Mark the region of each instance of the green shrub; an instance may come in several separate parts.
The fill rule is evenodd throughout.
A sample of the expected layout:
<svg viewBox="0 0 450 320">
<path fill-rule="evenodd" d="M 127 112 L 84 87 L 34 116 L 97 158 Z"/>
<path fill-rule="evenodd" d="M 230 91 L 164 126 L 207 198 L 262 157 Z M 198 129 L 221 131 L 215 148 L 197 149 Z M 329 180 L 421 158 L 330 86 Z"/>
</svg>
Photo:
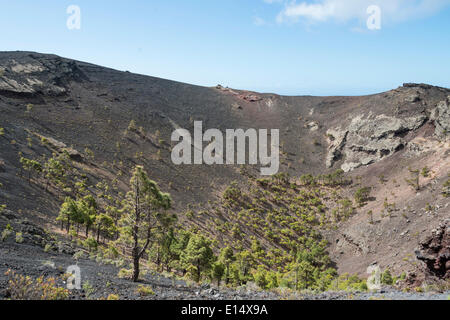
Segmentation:
<svg viewBox="0 0 450 320">
<path fill-rule="evenodd" d="M 240 198 L 241 192 L 237 186 L 237 184 L 236 182 L 232 182 L 230 186 L 229 185 L 223 193 L 223 198 L 226 200 L 236 200 Z"/>
<path fill-rule="evenodd" d="M 16 243 L 23 243 L 24 240 L 23 235 L 21 232 L 17 232 L 16 235 L 15 239 Z"/>
<path fill-rule="evenodd" d="M 106 300 L 119 300 L 119 295 L 114 294 L 110 294 L 107 298 Z"/>
<path fill-rule="evenodd" d="M 256 272 L 254 274 L 254 279 L 256 283 L 260 288 L 265 289 L 267 288 L 268 284 L 267 277 L 266 279 L 267 271 L 262 266 L 258 266 L 258 268 Z"/>
<path fill-rule="evenodd" d="M 333 280 L 329 288 L 330 290 L 345 291 L 366 291 L 367 289 L 367 285 L 366 280 L 362 279 L 359 278 L 356 274 L 354 275 L 350 275 L 347 273 L 340 275 L 337 279 Z"/>
<path fill-rule="evenodd" d="M 122 279 L 131 279 L 131 278 L 133 274 L 133 269 L 127 269 L 123 268 L 119 270 L 118 277 Z"/>
<path fill-rule="evenodd" d="M 371 190 L 371 188 L 369 187 L 362 187 L 364 188 L 360 188 L 355 192 L 354 197 L 354 198 L 356 202 L 359 206 L 363 206 L 368 200 L 369 202 L 369 197 Z"/>
<path fill-rule="evenodd" d="M 7 240 L 9 236 L 13 233 L 12 227 L 8 224 L 4 230 L 3 231 L 1 237 L 1 241 L 3 242 Z"/>
<path fill-rule="evenodd" d="M 137 291 L 138 294 L 142 297 L 153 295 L 155 295 L 155 293 L 151 287 L 142 285 L 139 285 Z"/>
<path fill-rule="evenodd" d="M 128 126 L 128 131 L 136 132 L 135 131 L 137 130 L 136 123 L 134 120 L 131 120 Z"/>
<path fill-rule="evenodd" d="M 88 252 L 95 251 L 96 251 L 98 247 L 98 243 L 95 239 L 91 238 L 89 238 L 84 241 L 84 246 L 90 251 Z"/>
<path fill-rule="evenodd" d="M 195 214 L 193 210 L 188 210 L 185 215 L 187 215 L 185 216 L 189 219 L 193 219 Z"/>
<path fill-rule="evenodd" d="M 82 286 L 82 288 L 85 292 L 87 298 L 89 299 L 94 292 L 95 292 L 95 290 L 92 285 L 91 285 L 89 281 L 85 281 Z"/>
<path fill-rule="evenodd" d="M 78 251 L 74 253 L 73 258 L 74 260 L 78 260 L 84 258 L 84 251 L 82 250 L 78 250 Z"/>
<path fill-rule="evenodd" d="M 424 177 L 428 177 L 430 172 L 430 169 L 428 167 L 424 167 L 421 172 L 421 175 Z"/>
<path fill-rule="evenodd" d="M 300 180 L 301 184 L 308 186 L 312 186 L 316 184 L 316 179 L 310 174 L 305 174 L 300 177 Z"/>
<path fill-rule="evenodd" d="M 117 259 L 119 256 L 119 251 L 115 247 L 111 245 L 105 251 L 105 257 L 108 258 L 113 259 Z"/>
<path fill-rule="evenodd" d="M 9 278 L 6 290 L 12 300 L 64 300 L 68 299 L 69 293 L 68 289 L 57 287 L 56 284 L 56 280 L 53 278 L 49 278 L 45 280 L 42 276 L 34 280 L 30 277 L 17 274 L 13 271 L 9 270 L 5 274 Z"/>
<path fill-rule="evenodd" d="M 386 269 L 381 275 L 381 283 L 387 285 L 393 285 L 393 278 L 391 274 L 389 269 Z"/>
<path fill-rule="evenodd" d="M 272 272 L 268 272 L 266 277 L 267 283 L 267 288 L 270 289 L 277 288 L 279 285 L 278 281 L 278 277 L 276 273 L 271 271 Z"/>
<path fill-rule="evenodd" d="M 446 181 L 443 186 L 442 193 L 444 196 L 445 197 L 450 197 L 450 179 Z"/>
<path fill-rule="evenodd" d="M 225 266 L 223 263 L 219 262 L 216 262 L 212 264 L 211 273 L 211 279 L 217 281 L 217 285 L 220 286 L 220 282 L 225 273 Z"/>
</svg>

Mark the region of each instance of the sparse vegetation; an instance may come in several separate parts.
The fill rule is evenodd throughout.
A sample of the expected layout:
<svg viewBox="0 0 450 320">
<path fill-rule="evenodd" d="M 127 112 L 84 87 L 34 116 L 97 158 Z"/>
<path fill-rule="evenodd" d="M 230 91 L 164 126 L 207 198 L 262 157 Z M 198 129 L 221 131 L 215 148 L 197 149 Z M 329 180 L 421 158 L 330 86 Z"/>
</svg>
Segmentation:
<svg viewBox="0 0 450 320">
<path fill-rule="evenodd" d="M 341 169 L 329 174 L 316 176 L 305 174 L 298 179 L 282 172 L 270 178 L 254 179 L 251 186 L 243 187 L 234 181 L 225 189 L 219 202 L 211 204 L 211 208 L 197 212 L 189 206 L 185 216 L 193 221 L 197 217 L 214 215 L 214 224 L 208 227 L 218 231 L 215 235 L 201 232 L 197 229 L 184 230 L 177 224 L 174 216 L 165 212 L 172 205 L 170 196 L 161 192 L 155 182 L 151 181 L 142 167 L 136 166 L 130 180 L 131 191 L 126 195 L 111 190 L 111 186 L 101 183 L 91 187 L 81 173 L 74 169 L 70 159 L 66 153 L 54 154 L 51 158 L 35 160 L 21 157 L 22 169 L 28 173 L 28 180 L 34 182 L 42 178 L 55 189 L 65 195 L 57 221 L 75 241 L 85 248 L 73 254 L 76 261 L 86 253 L 101 263 L 119 256 L 118 250 L 124 254 L 120 266 L 127 265 L 131 253 L 132 268 L 121 268 L 117 277 L 138 281 L 141 271 L 141 264 L 154 267 L 158 271 L 172 272 L 197 282 L 209 280 L 219 285 L 238 286 L 253 280 L 261 289 L 270 289 L 282 286 L 295 290 L 309 289 L 316 290 L 365 290 L 365 283 L 356 277 L 347 275 L 338 277 L 326 252 L 327 243 L 322 240 L 316 228 L 329 228 L 334 224 L 347 219 L 355 212 L 352 201 L 340 194 L 339 189 L 351 183 Z M 355 203 L 362 207 L 369 199 L 371 187 L 360 187 L 354 194 Z M 144 296 L 154 294 L 152 288 L 139 285 L 138 294 Z M 257 241 L 255 234 L 269 239 L 275 246 L 270 247 Z M 83 287 L 89 297 L 93 293 L 89 283 L 84 283 Z M 325 203 L 326 198 L 332 198 L 335 206 L 330 210 Z M 244 242 L 246 235 L 250 235 L 251 248 Z M 86 147 L 85 154 L 91 159 L 93 152 Z M 126 168 L 122 162 L 114 160 L 114 165 Z M 84 232 L 85 240 L 79 240 L 79 232 Z M 50 251 L 52 247 L 48 243 L 43 251 Z M 117 252 L 106 252 L 105 245 Z M 128 130 L 132 131 L 135 126 L 131 121 Z M 369 210 L 368 214 L 373 224 L 373 213 Z M 249 171 L 241 170 L 251 178 Z M 386 273 L 384 282 L 390 279 Z"/>
<path fill-rule="evenodd" d="M 448 179 L 444 184 L 442 189 L 442 193 L 444 197 L 450 197 L 450 179 Z"/>
<path fill-rule="evenodd" d="M 359 279 L 357 275 L 351 275 L 347 273 L 341 275 L 334 280 L 332 282 L 329 288 L 329 289 L 333 290 L 348 291 L 366 291 L 368 290 L 366 280 L 363 280 Z"/>
<path fill-rule="evenodd" d="M 424 167 L 423 169 L 422 167 L 421 174 L 422 176 L 426 178 L 429 177 L 430 169 L 428 167 Z"/>
<path fill-rule="evenodd" d="M 369 221 L 372 225 L 374 223 L 373 216 L 373 211 L 371 210 L 367 212 L 367 214 L 369 217 Z"/>
<path fill-rule="evenodd" d="M 21 157 L 20 159 L 20 163 L 22 164 L 23 171 L 24 170 L 28 172 L 28 180 L 30 183 L 31 179 L 31 176 L 34 175 L 38 175 L 42 173 L 43 169 L 41 163 L 38 162 L 38 161 Z"/>
<path fill-rule="evenodd" d="M 133 274 L 133 269 L 127 269 L 123 268 L 121 269 L 120 269 L 118 274 L 118 278 L 125 279 L 131 279 Z"/>
<path fill-rule="evenodd" d="M 33 111 L 34 105 L 32 104 L 27 104 L 26 107 L 26 113 L 31 113 Z"/>
<path fill-rule="evenodd" d="M 409 186 L 410 185 L 416 192 L 420 190 L 419 180 L 420 172 L 418 169 L 414 170 L 410 168 L 408 168 L 408 169 L 410 173 L 410 178 L 405 180 Z"/>
<path fill-rule="evenodd" d="M 48 252 L 52 251 L 53 248 L 51 244 L 47 243 L 44 248 L 44 252 Z"/>
<path fill-rule="evenodd" d="M 394 284 L 394 280 L 391 274 L 389 269 L 386 269 L 381 275 L 381 280 L 380 280 L 382 284 L 388 285 L 392 285 Z"/>
<path fill-rule="evenodd" d="M 111 294 L 105 299 L 108 300 L 120 300 L 119 295 L 115 294 Z"/>
<path fill-rule="evenodd" d="M 137 290 L 138 294 L 142 297 L 150 296 L 151 295 L 155 295 L 155 293 L 151 287 L 143 285 L 139 285 Z"/>
<path fill-rule="evenodd" d="M 90 298 L 95 291 L 94 287 L 92 285 L 89 281 L 85 281 L 82 286 L 83 291 L 84 290 L 87 299 L 91 299 Z"/>
<path fill-rule="evenodd" d="M 132 132 L 136 132 L 137 130 L 136 122 L 133 120 L 131 120 L 128 126 L 127 130 Z"/>
<path fill-rule="evenodd" d="M 361 187 L 363 188 L 359 188 L 354 195 L 355 202 L 361 207 L 365 205 L 369 199 L 371 188 L 369 187 Z"/>
<path fill-rule="evenodd" d="M 52 278 L 44 279 L 44 277 L 40 277 L 35 280 L 28 276 L 17 274 L 13 270 L 9 270 L 5 273 L 9 278 L 6 290 L 11 298 L 14 300 L 63 300 L 67 299 L 69 295 L 69 290 L 56 286 L 56 279 Z"/>
<path fill-rule="evenodd" d="M 15 238 L 15 242 L 21 244 L 19 243 L 23 243 L 24 240 L 23 235 L 21 232 L 17 232 Z"/>
<path fill-rule="evenodd" d="M 2 242 L 6 241 L 11 234 L 13 234 L 13 229 L 9 223 L 2 232 L 1 236 L 1 240 Z"/>
<path fill-rule="evenodd" d="M 249 115 L 266 102 L 271 109 L 281 112 L 279 116 L 266 118 L 283 126 L 280 173 L 269 177 L 258 176 L 258 165 L 224 166 L 216 169 L 210 167 L 174 166 L 170 161 L 170 151 L 174 144 L 167 140 L 173 127 L 184 126 L 200 114 L 207 124 L 217 124 L 223 114 L 213 116 L 209 112 L 226 112 L 222 105 L 245 94 L 223 89 L 220 108 L 198 108 L 190 104 L 196 100 L 189 95 L 202 90 L 181 90 L 174 95 L 178 85 L 166 86 L 154 85 L 138 93 L 151 92 L 156 98 L 146 103 L 144 99 L 128 99 L 126 91 L 120 89 L 120 77 L 106 77 L 90 77 L 94 83 L 98 79 L 114 79 L 113 90 L 93 84 L 89 100 L 82 96 L 83 85 L 71 89 L 72 82 L 67 82 L 67 93 L 47 99 L 45 91 L 22 100 L 20 96 L 2 99 L 8 104 L 3 121 L 7 128 L 0 128 L 0 136 L 8 135 L 0 161 L 0 174 L 5 185 L 1 190 L 2 201 L 11 206 L 1 217 L 3 246 L 24 250 L 36 244 L 45 248 L 37 247 L 36 254 L 46 257 L 69 254 L 66 259 L 84 264 L 84 259 L 116 266 L 119 278 L 148 283 L 147 273 L 176 280 L 182 279 L 196 287 L 200 284 L 234 287 L 247 285 L 251 291 L 255 283 L 260 289 L 284 292 L 286 299 L 294 290 L 366 290 L 366 282 L 353 275 L 339 275 L 327 251 L 328 245 L 322 236 L 335 240 L 333 256 L 349 259 L 349 250 L 374 253 L 376 240 L 386 246 L 385 235 L 403 232 L 404 241 L 418 241 L 424 227 L 417 228 L 418 221 L 425 221 L 425 216 L 445 212 L 441 195 L 450 196 L 450 179 L 440 191 L 443 167 L 432 161 L 422 161 L 419 170 L 410 170 L 407 181 L 414 190 L 424 189 L 421 196 L 405 198 L 400 179 L 405 172 L 394 171 L 409 161 L 407 157 L 393 157 L 382 165 L 365 165 L 348 174 L 341 170 L 325 169 L 323 161 L 328 150 L 333 157 L 331 167 L 337 168 L 347 161 L 358 160 L 350 155 L 352 133 L 343 131 L 336 136 L 328 135 L 330 145 L 320 145 L 324 130 L 331 124 L 348 125 L 339 111 L 331 123 L 323 113 L 347 99 L 322 99 L 323 107 L 308 116 L 306 108 L 295 108 L 306 124 L 320 119 L 322 129 L 307 137 L 299 137 L 297 132 L 302 126 L 289 124 L 290 101 L 266 96 L 260 103 L 246 102 L 239 108 Z M 54 236 L 28 227 L 26 218 L 38 223 L 54 216 L 56 203 L 60 206 L 56 222 L 63 232 Z M 120 285 L 130 281 L 109 279 L 105 287 L 115 291 L 101 292 L 109 300 L 118 300 Z M 128 283 L 134 293 L 151 297 L 154 288 Z M 391 150 L 378 150 L 360 161 L 366 163 L 391 154 Z M 175 110 L 167 94 L 173 97 L 187 95 Z M 387 284 L 395 283 L 396 279 L 385 269 L 382 281 Z M 94 297 L 92 284 L 84 282 L 83 287 L 89 298 Z M 406 254 L 402 245 L 395 253 L 397 261 Z M 381 138 L 403 138 L 403 130 Z M 169 190 L 179 202 L 172 206 L 172 197 L 163 190 Z M 234 114 L 232 124 L 244 124 Z M 214 102 L 212 91 L 203 99 Z M 349 233 L 341 232 L 340 227 L 352 227 Z M 374 184 L 374 195 L 381 199 L 372 198 L 370 184 Z M 416 262 L 412 255 L 407 259 L 411 265 Z M 224 125 L 231 120 L 223 113 Z M 404 143 L 415 138 L 411 132 Z M 5 226 L 5 216 L 13 225 Z M 111 268 L 103 268 L 101 272 L 110 273 Z M 82 70 L 91 68 L 74 64 Z M 362 226 L 365 220 L 374 225 Z M 102 92 L 96 96 L 94 91 L 100 88 Z M 362 227 L 361 232 L 349 224 Z M 17 214 L 21 219 L 8 219 Z M 25 240 L 28 245 L 15 245 Z M 21 161 L 17 171 L 13 166 Z M 429 164 L 434 171 L 422 166 Z M 357 262 L 358 272 L 363 263 Z M 382 109 L 377 107 L 373 117 Z M 383 219 L 387 213 L 392 220 Z M 368 236 L 360 242 L 363 233 Z M 315 99 L 304 105 L 314 104 Z"/>
</svg>

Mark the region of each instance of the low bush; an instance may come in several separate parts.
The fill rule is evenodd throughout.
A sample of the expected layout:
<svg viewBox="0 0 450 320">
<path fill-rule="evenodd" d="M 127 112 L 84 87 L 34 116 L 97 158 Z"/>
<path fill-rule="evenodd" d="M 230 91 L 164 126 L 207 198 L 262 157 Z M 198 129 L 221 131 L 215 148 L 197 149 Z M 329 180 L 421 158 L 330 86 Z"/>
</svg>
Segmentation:
<svg viewBox="0 0 450 320">
<path fill-rule="evenodd" d="M 110 294 L 107 298 L 106 300 L 119 300 L 119 295 L 114 294 Z"/>
<path fill-rule="evenodd" d="M 7 240 L 9 236 L 13 233 L 13 230 L 9 223 L 3 231 L 1 235 L 1 241 L 3 242 Z"/>
<path fill-rule="evenodd" d="M 131 279 L 131 278 L 133 274 L 133 269 L 127 269 L 123 268 L 119 270 L 118 277 L 122 279 Z"/>
<path fill-rule="evenodd" d="M 66 288 L 57 287 L 55 278 L 51 278 L 45 279 L 41 276 L 35 280 L 28 276 L 17 274 L 13 270 L 8 270 L 5 274 L 9 278 L 6 290 L 8 296 L 13 300 L 68 300 L 69 292 Z"/>
<path fill-rule="evenodd" d="M 138 294 L 143 297 L 153 295 L 155 295 L 155 293 L 151 287 L 142 285 L 139 285 L 138 289 L 137 290 Z"/>
<path fill-rule="evenodd" d="M 17 232 L 16 235 L 15 239 L 16 243 L 23 243 L 24 240 L 23 235 L 21 232 Z"/>
</svg>

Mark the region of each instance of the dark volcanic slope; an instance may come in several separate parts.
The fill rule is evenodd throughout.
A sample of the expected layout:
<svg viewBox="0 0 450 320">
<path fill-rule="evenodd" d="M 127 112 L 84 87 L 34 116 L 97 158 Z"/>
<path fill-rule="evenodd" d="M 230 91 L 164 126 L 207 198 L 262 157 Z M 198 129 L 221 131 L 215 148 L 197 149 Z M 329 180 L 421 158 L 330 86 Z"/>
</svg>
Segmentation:
<svg viewBox="0 0 450 320">
<path fill-rule="evenodd" d="M 110 170 L 101 166 L 104 161 L 121 160 L 128 169 L 133 165 L 136 152 L 143 152 L 145 163 L 154 179 L 167 189 L 169 183 L 174 186 L 175 203 L 196 203 L 200 200 L 206 200 L 225 183 L 238 178 L 235 168 L 227 166 L 191 166 L 175 167 L 170 160 L 170 136 L 175 126 L 192 130 L 194 120 L 203 122 L 205 128 L 281 128 L 281 140 L 294 174 L 311 171 L 316 173 L 323 171 L 325 158 L 324 135 L 322 131 L 312 132 L 305 126 L 305 119 L 312 118 L 325 121 L 334 106 L 357 105 L 359 98 L 316 98 L 310 97 L 286 98 L 274 95 L 263 95 L 244 92 L 200 87 L 118 71 L 48 55 L 22 52 L 0 53 L 0 65 L 3 69 L 0 84 L 1 125 L 6 133 L 0 140 L 9 147 L 2 149 L 6 166 L 19 168 L 17 153 L 26 139 L 28 130 L 64 143 L 83 153 L 86 147 L 94 152 L 98 170 Z M 131 120 L 143 127 L 147 138 L 123 134 Z M 162 162 L 156 156 L 160 139 L 164 140 L 162 151 Z M 17 184 L 11 176 L 11 185 L 6 181 L 8 189 Z M 318 108 L 313 118 L 308 116 L 313 108 Z M 28 104 L 32 104 L 32 112 L 26 113 Z M 313 139 L 321 142 L 322 146 L 312 143 Z M 19 145 L 9 145 L 13 138 Z M 35 207 L 34 203 L 28 202 L 31 208 Z"/>
<path fill-rule="evenodd" d="M 60 198 L 18 176 L 20 169 L 19 152 L 28 157 L 49 156 L 48 148 L 41 143 L 44 136 L 53 148 L 70 148 L 78 167 L 87 171 L 91 185 L 103 179 L 110 182 L 117 177 L 121 191 L 126 191 L 130 169 L 136 164 L 143 164 L 162 189 L 171 193 L 178 211 L 193 205 L 200 207 L 209 200 L 213 200 L 233 180 L 242 180 L 238 166 L 174 166 L 170 160 L 171 132 L 180 126 L 192 131 L 193 121 L 203 120 L 204 128 L 257 128 L 280 129 L 282 170 L 299 177 L 303 173 L 319 174 L 343 168 L 364 184 L 374 187 L 375 201 L 337 229 L 326 233 L 332 243 L 331 252 L 342 271 L 361 272 L 375 259 L 386 265 L 393 261 L 399 261 L 417 245 L 419 239 L 410 235 L 417 233 L 424 234 L 449 213 L 448 201 L 440 196 L 440 191 L 449 171 L 448 144 L 450 90 L 426 85 L 409 84 L 388 92 L 362 97 L 287 97 L 221 88 L 207 88 L 124 72 L 50 55 L 27 52 L 1 52 L 0 57 L 0 126 L 5 132 L 0 138 L 0 204 L 43 223 L 52 223 L 60 207 Z M 423 182 L 428 186 L 418 196 L 403 181 L 408 175 L 407 167 L 421 168 L 426 165 L 433 171 L 432 177 Z M 394 197 L 398 208 L 407 207 L 408 227 L 401 214 L 387 220 L 378 216 L 387 197 Z M 429 219 L 416 213 L 422 212 L 428 201 L 439 206 Z M 366 213 L 370 208 L 380 220 L 378 224 L 368 226 Z M 381 175 L 395 178 L 388 186 L 379 179 Z M 137 131 L 125 132 L 131 120 L 136 122 Z M 407 229 L 409 236 L 401 239 L 399 234 Z"/>
</svg>

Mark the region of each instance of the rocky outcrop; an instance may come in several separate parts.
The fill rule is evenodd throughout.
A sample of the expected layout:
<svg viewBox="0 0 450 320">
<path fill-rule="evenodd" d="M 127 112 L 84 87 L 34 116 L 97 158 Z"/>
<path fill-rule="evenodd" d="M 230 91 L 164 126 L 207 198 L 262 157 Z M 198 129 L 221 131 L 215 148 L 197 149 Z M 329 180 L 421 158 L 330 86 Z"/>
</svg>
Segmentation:
<svg viewBox="0 0 450 320">
<path fill-rule="evenodd" d="M 425 239 L 415 251 L 417 259 L 425 262 L 427 270 L 431 274 L 440 277 L 438 278 L 450 279 L 450 218 L 441 223 L 438 228 L 432 231 L 432 235 Z"/>
<path fill-rule="evenodd" d="M 327 134 L 329 145 L 329 150 L 326 161 L 327 167 L 332 167 L 335 162 L 344 158 L 345 160 L 341 167 L 346 173 L 361 166 L 371 164 L 391 155 L 404 147 L 406 143 L 402 137 L 406 133 L 410 131 L 415 130 L 422 126 L 427 119 L 426 115 L 421 115 L 405 118 L 397 118 L 382 114 L 377 116 L 370 115 L 365 118 L 361 115 L 354 117 L 348 127 L 344 128 L 335 128 L 327 130 Z"/>
<path fill-rule="evenodd" d="M 250 93 L 243 93 L 238 96 L 239 98 L 245 100 L 249 102 L 257 102 L 263 100 L 263 98 L 262 97 L 257 95 L 258 94 Z"/>
<path fill-rule="evenodd" d="M 317 131 L 319 129 L 319 125 L 316 121 L 312 121 L 308 123 L 307 122 L 306 127 L 311 131 Z"/>
<path fill-rule="evenodd" d="M 430 119 L 434 121 L 435 127 L 435 136 L 441 139 L 445 140 L 449 139 L 450 135 L 450 96 L 448 96 L 446 100 L 440 102 L 432 112 Z"/>
<path fill-rule="evenodd" d="M 41 135 L 37 133 L 33 133 L 42 141 L 45 141 L 47 144 L 49 146 L 56 151 L 60 152 L 61 153 L 67 153 L 70 158 L 75 161 L 80 162 L 84 161 L 84 158 L 82 154 L 78 151 L 70 147 L 69 147 L 64 143 L 55 139 Z"/>
<path fill-rule="evenodd" d="M 428 84 L 420 83 L 405 83 L 404 82 L 403 87 L 408 88 L 418 88 L 426 90 L 430 89 L 434 86 Z"/>
<path fill-rule="evenodd" d="M 76 62 L 66 60 L 61 58 L 51 59 L 43 59 L 39 56 L 35 56 L 32 54 L 26 56 L 20 63 L 14 59 L 5 60 L 0 63 L 0 93 L 19 95 L 31 95 L 40 94 L 58 96 L 66 93 L 67 89 L 67 84 L 71 81 L 77 81 L 88 80 L 86 75 L 81 71 Z"/>
</svg>

